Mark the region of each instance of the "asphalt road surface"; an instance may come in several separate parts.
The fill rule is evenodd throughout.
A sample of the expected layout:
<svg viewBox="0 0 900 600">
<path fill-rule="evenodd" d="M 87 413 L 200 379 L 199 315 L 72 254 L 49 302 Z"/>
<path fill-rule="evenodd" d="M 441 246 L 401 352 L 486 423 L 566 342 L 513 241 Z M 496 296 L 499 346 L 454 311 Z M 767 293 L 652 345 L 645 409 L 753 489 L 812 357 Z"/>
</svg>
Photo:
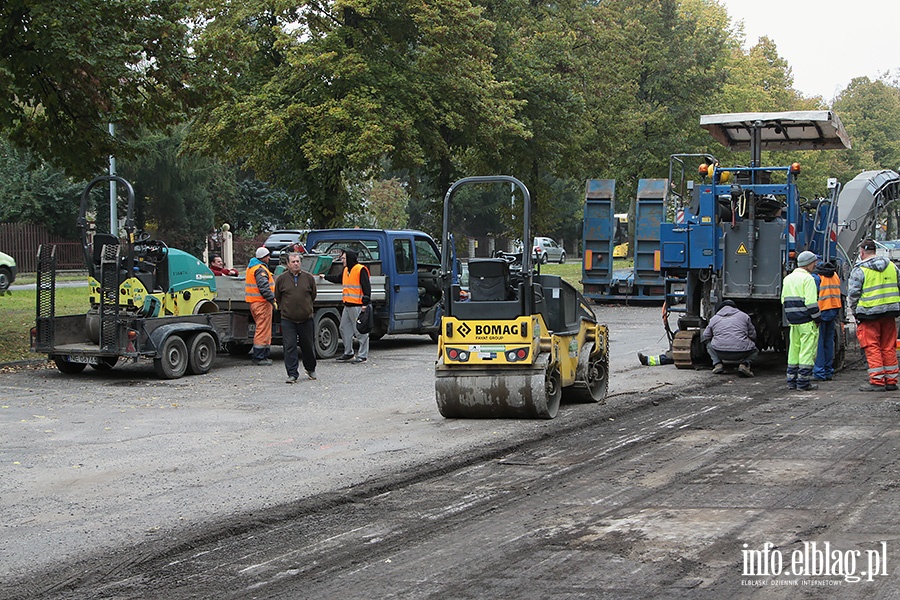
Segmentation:
<svg viewBox="0 0 900 600">
<path fill-rule="evenodd" d="M 597 308 L 611 330 L 612 380 L 606 405 L 565 405 L 553 421 L 445 420 L 437 413 L 433 397 L 433 346 L 422 338 L 391 338 L 374 345 L 368 365 L 320 364 L 318 381 L 284 386 L 282 366 L 254 367 L 245 360 L 220 357 L 210 375 L 158 382 L 147 365 L 65 377 L 51 369 L 0 374 L 0 460 L 4 517 L 0 533 L 0 598 L 712 598 L 898 598 L 900 394 L 856 392 L 866 373 L 852 352 L 851 367 L 813 393 L 787 392 L 779 356 L 765 356 L 754 379 L 638 365 L 633 353 L 664 348 L 657 308 Z"/>
</svg>

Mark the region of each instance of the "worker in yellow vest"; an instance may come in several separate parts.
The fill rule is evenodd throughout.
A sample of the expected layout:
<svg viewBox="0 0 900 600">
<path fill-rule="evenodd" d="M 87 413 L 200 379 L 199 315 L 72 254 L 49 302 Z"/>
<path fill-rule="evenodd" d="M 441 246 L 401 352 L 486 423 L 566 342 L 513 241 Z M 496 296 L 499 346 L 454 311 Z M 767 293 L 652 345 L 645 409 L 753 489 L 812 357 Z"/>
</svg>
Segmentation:
<svg viewBox="0 0 900 600">
<path fill-rule="evenodd" d="M 868 363 L 868 383 L 860 387 L 860 391 L 892 391 L 898 389 L 898 363 L 896 349 L 897 330 L 896 319 L 900 314 L 900 269 L 886 258 L 877 256 L 875 241 L 868 238 L 859 244 L 858 251 L 858 262 L 851 272 L 848 284 L 847 302 L 857 321 L 857 336 Z"/>
<path fill-rule="evenodd" d="M 254 364 L 266 366 L 273 364 L 270 358 L 270 348 L 272 337 L 272 320 L 275 301 L 274 290 L 274 278 L 268 267 L 269 257 L 269 249 L 260 246 L 256 251 L 255 256 L 249 263 L 245 278 L 245 299 L 248 304 L 255 323 L 255 332 L 253 341 L 252 358 Z"/>
<path fill-rule="evenodd" d="M 834 367 L 836 324 L 842 303 L 841 298 L 840 280 L 836 272 L 835 265 L 829 261 L 817 265 L 813 277 L 817 284 L 819 309 L 821 314 L 821 320 L 819 327 L 818 347 L 813 372 L 813 380 L 818 381 L 828 381 L 833 379 Z"/>
<path fill-rule="evenodd" d="M 781 298 L 785 316 L 790 326 L 790 336 L 787 371 L 787 384 L 789 389 L 806 390 L 815 390 L 819 386 L 811 381 L 818 343 L 818 324 L 821 318 L 818 302 L 818 293 L 811 272 L 816 268 L 817 256 L 811 251 L 802 251 L 797 258 L 797 267 L 783 280 Z"/>
</svg>

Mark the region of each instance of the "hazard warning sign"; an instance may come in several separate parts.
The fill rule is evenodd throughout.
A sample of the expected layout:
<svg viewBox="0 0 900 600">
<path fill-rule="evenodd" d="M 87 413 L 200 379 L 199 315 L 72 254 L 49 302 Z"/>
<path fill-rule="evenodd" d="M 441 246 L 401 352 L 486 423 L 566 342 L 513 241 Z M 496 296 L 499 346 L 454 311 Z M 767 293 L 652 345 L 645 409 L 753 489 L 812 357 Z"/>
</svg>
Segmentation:
<svg viewBox="0 0 900 600">
<path fill-rule="evenodd" d="M 744 255 L 748 254 L 748 252 L 744 244 L 745 243 L 741 243 L 736 250 L 736 254 L 740 255 Z"/>
</svg>

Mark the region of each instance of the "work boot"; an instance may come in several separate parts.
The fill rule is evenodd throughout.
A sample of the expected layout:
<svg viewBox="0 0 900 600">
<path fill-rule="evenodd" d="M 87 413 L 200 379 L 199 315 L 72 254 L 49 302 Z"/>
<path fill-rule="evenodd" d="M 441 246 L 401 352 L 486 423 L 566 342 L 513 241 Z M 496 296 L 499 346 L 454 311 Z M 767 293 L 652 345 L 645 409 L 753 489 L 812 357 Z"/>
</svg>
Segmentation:
<svg viewBox="0 0 900 600">
<path fill-rule="evenodd" d="M 344 354 L 336 359 L 337 362 L 348 362 L 355 357 L 354 356 L 353 354 Z"/>
<path fill-rule="evenodd" d="M 894 391 L 898 390 L 898 385 L 896 384 L 886 384 L 885 387 L 885 391 Z"/>
<path fill-rule="evenodd" d="M 859 391 L 870 392 L 883 392 L 886 390 L 886 386 L 871 383 L 867 383 L 858 387 Z"/>
<path fill-rule="evenodd" d="M 646 355 L 640 352 L 637 353 L 637 354 L 640 364 L 647 366 L 648 364 L 648 359 Z"/>
<path fill-rule="evenodd" d="M 740 376 L 747 377 L 753 377 L 754 375 L 751 369 L 749 364 L 741 363 L 738 368 Z"/>
<path fill-rule="evenodd" d="M 803 387 L 802 387 L 798 385 L 796 389 L 799 391 L 811 391 L 816 390 L 818 389 L 818 385 L 813 383 L 811 383 Z"/>
<path fill-rule="evenodd" d="M 714 374 L 723 374 L 724 372 L 724 366 L 722 363 L 718 363 L 713 367 L 712 372 Z"/>
<path fill-rule="evenodd" d="M 252 361 L 254 365 L 261 366 L 270 366 L 274 363 L 270 360 L 272 359 L 264 358 L 266 359 L 262 359 L 254 360 Z"/>
</svg>

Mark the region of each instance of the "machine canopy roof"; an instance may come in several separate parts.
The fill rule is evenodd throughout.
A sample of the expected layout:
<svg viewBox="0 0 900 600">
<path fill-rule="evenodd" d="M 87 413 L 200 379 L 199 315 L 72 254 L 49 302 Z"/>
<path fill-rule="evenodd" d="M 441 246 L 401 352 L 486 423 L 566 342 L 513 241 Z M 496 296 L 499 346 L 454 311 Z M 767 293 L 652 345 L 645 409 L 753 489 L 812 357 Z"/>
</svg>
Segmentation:
<svg viewBox="0 0 900 600">
<path fill-rule="evenodd" d="M 759 128 L 761 150 L 774 151 L 816 150 L 827 149 L 849 149 L 851 145 L 849 137 L 837 115 L 831 111 L 790 111 L 766 113 L 738 113 L 703 115 L 700 120 L 700 125 L 709 131 L 714 138 L 728 148 L 736 150 L 752 150 L 751 142 L 754 128 Z"/>
</svg>

